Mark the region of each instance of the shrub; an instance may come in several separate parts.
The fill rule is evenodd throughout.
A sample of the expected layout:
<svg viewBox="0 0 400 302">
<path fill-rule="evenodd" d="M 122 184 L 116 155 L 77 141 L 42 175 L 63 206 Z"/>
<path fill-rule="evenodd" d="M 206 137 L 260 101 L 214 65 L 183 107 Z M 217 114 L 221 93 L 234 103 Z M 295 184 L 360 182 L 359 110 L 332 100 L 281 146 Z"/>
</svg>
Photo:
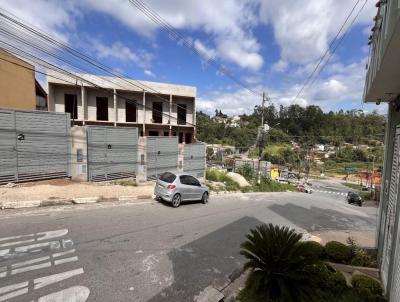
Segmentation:
<svg viewBox="0 0 400 302">
<path fill-rule="evenodd" d="M 248 164 L 247 163 L 241 166 L 236 169 L 235 168 L 235 172 L 242 175 L 245 179 L 249 181 L 253 179 L 255 175 L 255 174 L 252 167 Z"/>
<path fill-rule="evenodd" d="M 308 257 L 313 257 L 319 259 L 324 255 L 325 249 L 320 243 L 313 241 L 306 241 L 308 242 L 304 242 L 304 244 L 307 250 L 306 253 Z"/>
<path fill-rule="evenodd" d="M 382 288 L 379 282 L 374 279 L 367 276 L 361 275 L 356 275 L 352 277 L 351 283 L 354 289 L 364 294 L 364 293 L 368 295 L 369 296 L 381 296 L 382 294 Z"/>
<path fill-rule="evenodd" d="M 306 256 L 307 249 L 304 243 L 300 241 L 302 235 L 295 232 L 295 230 L 270 224 L 265 224 L 255 228 L 246 236 L 247 240 L 241 244 L 241 254 L 247 258 L 245 269 L 250 269 L 249 275 L 246 284 L 246 292 L 250 293 L 254 297 L 254 301 L 283 301 L 287 302 L 298 301 L 308 301 L 312 300 L 313 292 L 318 288 L 318 277 L 307 269 L 317 263 L 317 259 Z"/>
<path fill-rule="evenodd" d="M 352 257 L 351 253 L 352 253 L 350 248 L 344 244 L 336 241 L 329 241 L 325 246 L 325 251 L 327 255 L 331 260 L 343 263 L 347 262 Z"/>
<path fill-rule="evenodd" d="M 328 283 L 327 281 L 330 290 L 334 292 L 340 292 L 344 291 L 347 287 L 347 283 L 345 278 L 343 274 L 340 272 L 333 272 L 335 273 L 330 273 L 328 277 Z"/>
</svg>

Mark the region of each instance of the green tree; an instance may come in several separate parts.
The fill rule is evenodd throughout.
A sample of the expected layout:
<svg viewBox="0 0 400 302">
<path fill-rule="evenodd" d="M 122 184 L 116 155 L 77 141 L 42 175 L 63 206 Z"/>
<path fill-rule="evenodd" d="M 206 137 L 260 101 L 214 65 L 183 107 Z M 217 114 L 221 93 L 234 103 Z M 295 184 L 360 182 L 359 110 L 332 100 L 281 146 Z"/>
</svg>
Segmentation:
<svg viewBox="0 0 400 302">
<path fill-rule="evenodd" d="M 241 246 L 241 254 L 246 257 L 247 261 L 245 265 L 245 269 L 251 269 L 246 284 L 246 291 L 255 298 L 254 301 L 269 301 L 290 302 L 313 301 L 313 294 L 316 287 L 317 281 L 314 274 L 307 268 L 317 263 L 318 259 L 309 256 L 307 245 L 300 241 L 302 235 L 287 227 L 275 226 L 271 224 L 265 224 L 252 229 L 246 237 L 248 239 Z"/>
</svg>

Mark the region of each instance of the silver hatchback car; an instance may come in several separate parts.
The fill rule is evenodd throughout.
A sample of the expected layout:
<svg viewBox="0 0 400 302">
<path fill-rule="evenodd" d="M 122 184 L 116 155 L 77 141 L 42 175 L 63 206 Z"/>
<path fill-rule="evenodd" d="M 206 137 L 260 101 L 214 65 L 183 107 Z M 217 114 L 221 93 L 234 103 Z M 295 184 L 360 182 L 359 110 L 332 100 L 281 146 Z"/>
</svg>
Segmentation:
<svg viewBox="0 0 400 302">
<path fill-rule="evenodd" d="M 160 175 L 156 183 L 154 192 L 156 199 L 160 200 L 161 199 L 171 203 L 173 207 L 179 207 L 182 201 L 186 201 L 199 200 L 204 204 L 208 203 L 209 195 L 209 188 L 203 185 L 194 177 L 190 175 L 186 174 L 175 174 L 170 172 L 166 172 Z"/>
</svg>

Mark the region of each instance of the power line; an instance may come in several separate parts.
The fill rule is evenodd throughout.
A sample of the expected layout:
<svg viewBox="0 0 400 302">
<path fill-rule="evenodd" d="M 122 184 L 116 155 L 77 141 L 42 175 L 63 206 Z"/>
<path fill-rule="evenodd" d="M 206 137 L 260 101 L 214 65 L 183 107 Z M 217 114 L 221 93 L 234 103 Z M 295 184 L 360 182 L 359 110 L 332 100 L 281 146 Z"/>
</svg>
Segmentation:
<svg viewBox="0 0 400 302">
<path fill-rule="evenodd" d="M 235 82 L 235 83 L 249 91 L 251 93 L 257 96 L 262 96 L 262 92 L 257 91 L 245 85 L 242 81 L 238 79 L 223 66 L 217 62 L 214 58 L 208 55 L 197 50 L 196 48 L 190 40 L 182 35 L 170 24 L 155 11 L 145 4 L 140 0 L 128 0 L 134 6 L 152 21 L 156 24 L 161 27 L 162 30 L 168 34 L 171 39 L 176 41 L 189 49 L 194 53 L 214 67 L 220 72 Z"/>
<path fill-rule="evenodd" d="M 354 23 L 365 6 L 368 0 L 365 0 L 364 4 L 359 10 L 355 17 L 347 28 L 343 35 L 332 51 L 330 52 L 331 48 L 335 43 L 342 32 L 344 28 L 354 11 L 356 7 L 357 7 L 361 0 L 357 0 L 355 4 L 352 8 L 336 35 L 329 45 L 322 57 L 319 59 L 317 64 L 300 89 L 292 101 L 295 102 L 312 79 L 311 84 L 308 86 L 311 87 L 320 74 L 327 64 L 332 56 L 346 36 L 348 31 Z M 328 54 L 330 54 L 328 58 L 319 70 L 319 72 L 318 68 L 324 60 Z M 313 75 L 318 71 L 318 72 L 314 79 L 312 80 Z"/>
<path fill-rule="evenodd" d="M 15 16 L 13 18 L 1 12 L 0 11 L 0 16 L 6 19 L 7 21 L 12 23 L 43 39 L 43 40 L 64 50 L 76 57 L 98 68 L 103 71 L 116 77 L 133 86 L 143 90 L 152 95 L 169 104 L 169 100 L 162 97 L 163 93 L 162 93 L 143 83 L 133 79 L 127 79 L 120 73 L 114 71 L 109 67 L 82 53 L 66 44 L 55 39 L 47 35 L 36 29 L 32 25 L 31 27 L 25 24 L 26 22 L 22 20 L 24 23 L 17 20 Z M 185 109 L 178 104 L 172 104 L 179 108 Z M 137 85 L 131 83 L 136 81 Z M 21 30 L 16 29 L 16 30 L 21 32 Z"/>
<path fill-rule="evenodd" d="M 32 61 L 41 66 L 71 77 L 79 80 L 83 83 L 84 82 L 100 90 L 106 91 L 108 93 L 114 94 L 107 89 L 100 86 L 86 79 L 74 74 L 73 73 L 54 65 L 44 60 L 26 52 L 22 50 L 3 41 L 0 41 L 0 43 L 7 44 L 13 48 L 17 49 L 17 52 L 14 51 L 6 50 L 13 54 L 21 57 L 29 61 Z M 160 114 L 179 121 L 179 119 L 172 116 L 168 114 L 150 107 L 141 104 L 135 100 L 132 100 L 116 93 L 115 95 L 122 99 L 126 100 L 128 102 L 142 107 L 148 109 L 152 110 Z M 69 84 L 76 85 L 76 83 L 62 79 L 64 78 L 55 77 L 46 73 L 37 71 L 33 68 L 30 68 L 5 59 L 4 58 L 0 58 L 2 60 L 24 68 L 32 71 L 38 72 L 47 76 L 55 78 Z M 194 126 L 195 125 L 188 122 L 185 123 Z M 183 126 L 178 124 L 176 127 Z M 39 61 L 44 63 L 37 62 Z"/>
</svg>

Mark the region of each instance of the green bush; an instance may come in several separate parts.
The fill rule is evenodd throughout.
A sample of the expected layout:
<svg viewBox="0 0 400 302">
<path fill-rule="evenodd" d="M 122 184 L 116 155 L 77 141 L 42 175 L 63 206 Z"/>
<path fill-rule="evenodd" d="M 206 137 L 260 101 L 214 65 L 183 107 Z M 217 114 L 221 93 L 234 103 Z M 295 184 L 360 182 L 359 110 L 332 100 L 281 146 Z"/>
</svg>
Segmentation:
<svg viewBox="0 0 400 302">
<path fill-rule="evenodd" d="M 245 164 L 241 166 L 236 169 L 235 168 L 235 172 L 242 175 L 245 179 L 249 181 L 253 179 L 255 176 L 255 175 L 254 171 L 250 165 L 246 163 L 247 164 Z"/>
<path fill-rule="evenodd" d="M 363 294 L 367 294 L 369 296 L 382 296 L 382 288 L 379 282 L 374 279 L 367 276 L 361 275 L 357 275 L 352 277 L 351 283 L 354 289 L 359 292 Z"/>
<path fill-rule="evenodd" d="M 306 253 L 309 257 L 320 258 L 324 255 L 325 251 L 325 248 L 320 243 L 313 241 L 308 241 L 303 244 L 306 246 L 307 251 Z"/>
<path fill-rule="evenodd" d="M 240 254 L 244 256 L 247 261 L 243 268 L 249 269 L 249 274 L 245 285 L 248 292 L 254 297 L 258 297 L 258 300 L 241 300 L 244 301 L 310 301 L 314 292 L 318 287 L 318 280 L 316 275 L 311 272 L 308 268 L 313 267 L 319 260 L 305 256 L 306 249 L 303 242 L 300 241 L 302 235 L 287 227 L 264 224 L 250 230 L 250 233 L 246 237 L 247 240 L 241 244 L 241 249 Z"/>
<path fill-rule="evenodd" d="M 325 246 L 325 251 L 328 257 L 332 260 L 337 262 L 344 263 L 350 260 L 352 253 L 350 248 L 344 244 L 336 241 L 329 241 Z"/>
<path fill-rule="evenodd" d="M 207 169 L 206 172 L 206 179 L 210 181 L 221 182 L 225 183 L 225 189 L 228 191 L 235 191 L 239 190 L 239 185 L 228 177 L 225 172 L 220 171 L 215 169 Z"/>
<path fill-rule="evenodd" d="M 330 273 L 328 277 L 328 281 L 327 283 L 329 287 L 330 290 L 334 292 L 343 292 L 347 287 L 346 279 L 345 279 L 344 275 L 340 272 L 333 272 L 335 273 Z"/>
</svg>

